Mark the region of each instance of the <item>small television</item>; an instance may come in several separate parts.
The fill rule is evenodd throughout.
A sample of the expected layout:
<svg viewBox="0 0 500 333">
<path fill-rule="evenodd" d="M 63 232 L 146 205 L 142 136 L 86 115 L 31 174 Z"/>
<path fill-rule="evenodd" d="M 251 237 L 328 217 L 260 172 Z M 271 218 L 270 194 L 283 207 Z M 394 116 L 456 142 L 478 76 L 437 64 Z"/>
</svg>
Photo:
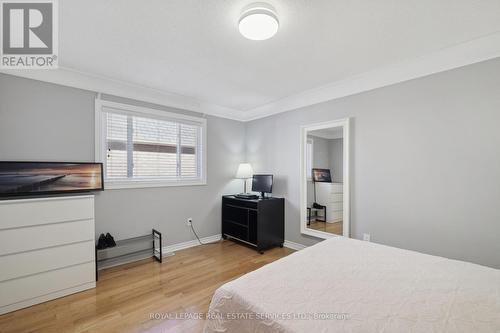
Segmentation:
<svg viewBox="0 0 500 333">
<path fill-rule="evenodd" d="M 330 183 L 332 182 L 330 169 L 313 168 L 312 171 L 312 177 L 314 182 L 325 182 Z"/>
<path fill-rule="evenodd" d="M 0 163 L 0 198 L 4 198 L 24 196 L 34 196 L 84 192 L 104 190 L 103 177 L 103 168 L 102 163 L 83 163 L 61 162 L 18 162 L 4 161 Z"/>
<path fill-rule="evenodd" d="M 273 179 L 273 175 L 265 174 L 255 174 L 252 178 L 252 191 L 257 192 L 261 192 L 261 197 L 263 198 L 265 197 L 264 193 L 272 193 Z"/>
</svg>

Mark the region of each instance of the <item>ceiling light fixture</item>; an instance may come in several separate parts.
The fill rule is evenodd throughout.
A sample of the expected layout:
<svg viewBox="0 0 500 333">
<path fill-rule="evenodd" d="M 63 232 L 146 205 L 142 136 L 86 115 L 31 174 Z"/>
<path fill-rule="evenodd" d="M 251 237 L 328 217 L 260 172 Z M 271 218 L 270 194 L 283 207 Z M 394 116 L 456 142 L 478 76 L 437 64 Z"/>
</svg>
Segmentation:
<svg viewBox="0 0 500 333">
<path fill-rule="evenodd" d="M 265 40 L 274 36 L 278 30 L 279 24 L 278 18 L 276 12 L 272 6 L 268 4 L 258 2 L 260 3 L 254 3 L 246 7 L 242 13 L 239 22 L 239 32 L 245 37 L 252 40 Z"/>
</svg>

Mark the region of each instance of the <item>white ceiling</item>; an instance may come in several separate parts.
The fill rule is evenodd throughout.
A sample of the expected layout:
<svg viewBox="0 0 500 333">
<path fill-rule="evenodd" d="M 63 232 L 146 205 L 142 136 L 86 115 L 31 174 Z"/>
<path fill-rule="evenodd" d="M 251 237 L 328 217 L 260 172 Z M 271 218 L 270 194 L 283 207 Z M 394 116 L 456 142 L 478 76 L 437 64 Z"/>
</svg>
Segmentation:
<svg viewBox="0 0 500 333">
<path fill-rule="evenodd" d="M 151 87 L 156 94 L 169 93 L 180 98 L 190 98 L 210 109 L 245 111 L 272 109 L 276 105 L 285 110 L 285 106 L 277 104 L 307 91 L 344 81 L 385 66 L 395 65 L 500 31 L 500 0 L 268 0 L 276 8 L 280 21 L 280 29 L 274 38 L 264 41 L 253 41 L 243 38 L 238 32 L 237 23 L 241 9 L 253 1 L 243 0 L 126 0 L 59 0 L 60 18 L 59 63 L 61 67 L 146 89 Z"/>
</svg>

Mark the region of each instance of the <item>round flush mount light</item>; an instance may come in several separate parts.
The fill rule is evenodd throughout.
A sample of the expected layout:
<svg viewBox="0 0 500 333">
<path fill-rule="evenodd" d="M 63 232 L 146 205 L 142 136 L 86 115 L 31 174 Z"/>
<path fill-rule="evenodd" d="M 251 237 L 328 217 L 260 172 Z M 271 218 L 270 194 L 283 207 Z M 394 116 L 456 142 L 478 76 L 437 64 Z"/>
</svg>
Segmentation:
<svg viewBox="0 0 500 333">
<path fill-rule="evenodd" d="M 271 38 L 277 33 L 279 26 L 278 18 L 276 12 L 272 6 L 268 4 L 258 2 L 260 3 L 254 3 L 246 7 L 241 14 L 239 22 L 239 32 L 245 37 L 252 40 L 265 40 Z"/>
</svg>

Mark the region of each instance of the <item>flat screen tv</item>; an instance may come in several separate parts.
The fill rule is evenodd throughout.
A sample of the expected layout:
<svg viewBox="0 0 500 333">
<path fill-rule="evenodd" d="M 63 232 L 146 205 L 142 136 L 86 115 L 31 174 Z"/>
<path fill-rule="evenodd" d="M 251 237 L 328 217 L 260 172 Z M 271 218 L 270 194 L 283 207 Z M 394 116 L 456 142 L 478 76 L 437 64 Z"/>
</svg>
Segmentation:
<svg viewBox="0 0 500 333">
<path fill-rule="evenodd" d="M 330 169 L 326 169 L 314 168 L 312 170 L 313 177 L 313 181 L 316 182 L 326 182 L 331 183 L 332 181 L 331 176 Z"/>
<path fill-rule="evenodd" d="M 31 196 L 98 191 L 104 189 L 103 178 L 103 170 L 102 163 L 83 163 L 61 162 L 9 162 L 0 162 L 0 198 L 24 196 Z"/>
</svg>

